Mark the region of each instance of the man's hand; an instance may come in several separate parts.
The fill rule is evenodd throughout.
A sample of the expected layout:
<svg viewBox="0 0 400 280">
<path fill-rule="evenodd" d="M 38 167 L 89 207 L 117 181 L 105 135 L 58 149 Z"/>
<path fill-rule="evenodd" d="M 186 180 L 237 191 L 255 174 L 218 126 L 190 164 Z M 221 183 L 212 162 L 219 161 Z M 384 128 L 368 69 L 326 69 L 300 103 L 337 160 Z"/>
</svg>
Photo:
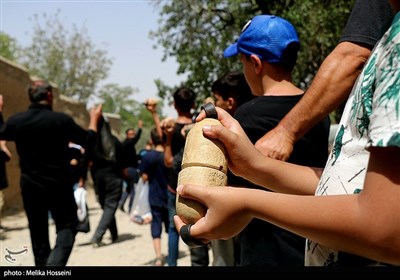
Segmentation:
<svg viewBox="0 0 400 280">
<path fill-rule="evenodd" d="M 280 126 L 278 126 L 268 132 L 255 143 L 255 147 L 264 155 L 276 159 L 286 161 L 290 156 L 293 150 L 293 146 L 295 142 L 294 139 L 286 129 Z"/>
<path fill-rule="evenodd" d="M 172 136 L 173 133 L 175 129 L 175 119 L 172 117 L 167 117 L 161 121 L 160 126 L 163 131 L 167 136 L 168 137 Z"/>
<path fill-rule="evenodd" d="M 100 105 L 92 107 L 90 111 L 90 118 L 89 129 L 90 129 L 97 132 L 97 126 L 98 122 L 102 116 L 102 104 L 100 104 Z"/>
<path fill-rule="evenodd" d="M 158 100 L 150 98 L 149 98 L 145 101 L 144 105 L 145 105 L 147 110 L 151 112 L 153 114 L 157 113 L 157 108 Z"/>
</svg>

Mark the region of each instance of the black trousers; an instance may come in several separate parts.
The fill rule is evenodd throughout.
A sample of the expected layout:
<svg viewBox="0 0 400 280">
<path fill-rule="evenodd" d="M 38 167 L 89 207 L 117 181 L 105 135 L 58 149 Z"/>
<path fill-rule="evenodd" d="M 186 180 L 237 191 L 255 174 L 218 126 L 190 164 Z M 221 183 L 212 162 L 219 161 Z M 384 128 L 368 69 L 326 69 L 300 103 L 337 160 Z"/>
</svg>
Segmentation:
<svg viewBox="0 0 400 280">
<path fill-rule="evenodd" d="M 94 234 L 92 238 L 92 242 L 100 242 L 103 236 L 109 228 L 113 240 L 118 239 L 118 231 L 116 222 L 115 215 L 121 195 L 123 181 L 122 177 L 117 177 L 111 174 L 97 171 L 93 178 L 97 188 L 98 192 L 99 202 L 103 210 L 101 218 Z"/>
<path fill-rule="evenodd" d="M 33 252 L 35 260 L 35 265 L 40 267 L 45 266 L 65 266 L 71 253 L 75 239 L 77 222 L 77 208 L 73 193 L 72 186 L 66 182 L 41 184 L 34 183 L 30 178 L 22 177 L 20 181 L 22 197 L 26 214 L 28 219 Z M 55 223 L 56 229 L 56 239 L 54 248 L 50 248 L 49 235 L 49 211 Z"/>
<path fill-rule="evenodd" d="M 190 248 L 190 254 L 191 262 L 191 266 L 209 266 L 209 255 L 208 250 L 209 252 L 209 248 L 208 244 L 206 245 L 194 248 Z"/>
</svg>

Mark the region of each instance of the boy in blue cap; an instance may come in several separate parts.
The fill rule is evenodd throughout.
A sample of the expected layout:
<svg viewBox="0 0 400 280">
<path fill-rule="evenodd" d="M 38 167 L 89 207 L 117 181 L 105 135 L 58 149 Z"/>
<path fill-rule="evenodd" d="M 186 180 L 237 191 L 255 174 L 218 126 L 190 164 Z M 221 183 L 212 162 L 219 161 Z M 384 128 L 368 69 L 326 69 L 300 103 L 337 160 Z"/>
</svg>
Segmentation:
<svg viewBox="0 0 400 280">
<path fill-rule="evenodd" d="M 239 107 L 233 117 L 237 119 L 253 144 L 267 132 L 275 127 L 279 122 L 303 96 L 304 91 L 292 83 L 292 72 L 296 62 L 300 44 L 296 30 L 290 22 L 280 17 L 273 15 L 258 15 L 248 22 L 244 27 L 237 41 L 224 50 L 224 57 L 239 55 L 243 66 L 243 72 L 255 98 Z M 260 219 L 253 219 L 238 236 L 235 247 L 236 257 L 236 266 L 304 266 L 305 239 L 295 234 Z M 324 167 L 328 156 L 329 119 L 326 118 L 318 124 L 296 144 L 293 154 L 288 161 L 292 163 L 308 166 Z M 265 190 L 265 187 L 261 187 L 239 177 L 229 179 L 229 185 L 243 186 Z"/>
</svg>

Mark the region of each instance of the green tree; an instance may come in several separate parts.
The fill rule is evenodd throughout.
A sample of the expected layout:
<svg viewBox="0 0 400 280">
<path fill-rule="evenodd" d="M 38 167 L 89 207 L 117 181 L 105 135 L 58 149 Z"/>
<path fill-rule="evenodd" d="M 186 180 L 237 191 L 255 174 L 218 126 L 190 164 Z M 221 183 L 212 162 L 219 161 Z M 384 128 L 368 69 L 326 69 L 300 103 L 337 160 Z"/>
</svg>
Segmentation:
<svg viewBox="0 0 400 280">
<path fill-rule="evenodd" d="M 74 24 L 71 32 L 63 25 L 60 17 L 59 9 L 54 16 L 50 16 L 45 13 L 40 17 L 35 13 L 33 20 L 34 20 L 32 41 L 31 45 L 23 49 L 23 56 L 22 64 L 28 68 L 31 74 L 39 76 L 55 82 L 63 94 L 74 99 L 86 102 L 90 96 L 94 93 L 99 82 L 107 77 L 112 61 L 108 58 L 106 50 L 98 49 L 91 40 L 84 25 L 80 30 Z"/>
<path fill-rule="evenodd" d="M 292 22 L 298 31 L 302 47 L 299 54 L 297 66 L 294 71 L 294 82 L 304 89 L 308 87 L 320 64 L 337 43 L 341 31 L 345 24 L 354 1 L 340 0 L 331 1 L 307 0 L 302 1 L 286 0 L 252 0 L 248 1 L 226 0 L 201 0 L 197 1 L 185 0 L 162 1 L 153 1 L 153 5 L 160 10 L 159 26 L 158 30 L 150 32 L 150 38 L 156 40 L 155 48 L 162 47 L 164 51 L 163 61 L 170 57 L 175 57 L 179 65 L 177 72 L 179 74 L 185 73 L 188 77 L 184 84 L 195 90 L 198 95 L 198 101 L 202 100 L 209 95 L 211 83 L 219 76 L 225 72 L 232 70 L 242 70 L 237 58 L 223 59 L 222 55 L 225 48 L 237 39 L 244 24 L 257 14 L 275 14 L 285 18 Z M 156 80 L 160 98 L 168 98 L 171 102 L 171 93 L 178 85 L 166 85 L 160 80 Z"/>
<path fill-rule="evenodd" d="M 16 62 L 16 60 L 18 56 L 19 48 L 15 39 L 11 37 L 7 34 L 3 32 L 0 32 L 0 55 L 8 60 Z"/>
</svg>

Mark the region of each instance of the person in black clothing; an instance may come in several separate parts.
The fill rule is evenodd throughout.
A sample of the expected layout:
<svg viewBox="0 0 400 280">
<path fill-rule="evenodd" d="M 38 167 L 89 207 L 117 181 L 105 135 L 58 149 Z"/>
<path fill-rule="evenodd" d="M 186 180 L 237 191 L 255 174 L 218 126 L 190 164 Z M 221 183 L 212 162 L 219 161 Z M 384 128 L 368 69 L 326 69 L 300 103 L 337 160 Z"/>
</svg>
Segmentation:
<svg viewBox="0 0 400 280">
<path fill-rule="evenodd" d="M 6 145 L 6 141 L 1 140 L 0 143 L 0 230 L 4 229 L 2 225 L 1 226 L 2 210 L 4 203 L 4 198 L 3 189 L 4 189 L 8 187 L 8 183 L 6 171 L 6 162 L 10 161 L 12 155 L 11 153 L 8 149 Z M 3 96 L 0 96 L 1 100 Z"/>
<path fill-rule="evenodd" d="M 0 190 L 4 189 L 8 187 L 8 182 L 6 174 L 6 162 L 8 162 L 11 158 L 11 154 L 6 145 L 6 141 L 2 141 L 4 140 L 0 141 Z"/>
<path fill-rule="evenodd" d="M 125 178 L 126 186 L 123 191 L 120 200 L 118 204 L 118 208 L 125 212 L 124 205 L 129 195 L 128 212 L 129 214 L 131 211 L 133 201 L 135 192 L 134 191 L 134 185 L 138 182 L 139 178 L 138 171 L 137 173 L 138 162 L 139 158 L 135 146 L 141 136 L 142 130 L 142 120 L 139 120 L 138 124 L 138 128 L 137 132 L 132 128 L 128 128 L 125 133 L 126 137 L 122 144 L 124 160 L 123 164 L 124 166 L 123 173 Z"/>
<path fill-rule="evenodd" d="M 47 81 L 40 80 L 32 82 L 27 91 L 31 104 L 26 112 L 14 114 L 4 124 L 2 112 L 4 100 L 0 99 L 0 139 L 15 142 L 21 171 L 20 186 L 25 211 L 28 219 L 33 252 L 36 266 L 65 266 L 70 255 L 75 240 L 77 220 L 77 209 L 70 181 L 68 177 L 70 173 L 68 143 L 73 142 L 86 147 L 94 145 L 98 120 L 101 115 L 101 105 L 92 109 L 90 113 L 89 130 L 82 129 L 70 116 L 60 112 L 53 112 L 52 107 L 53 97 L 51 85 Z M 57 236 L 54 248 L 50 247 L 48 227 L 48 216 L 49 210 L 55 222 Z"/>
<path fill-rule="evenodd" d="M 166 138 L 164 156 L 165 165 L 170 168 L 168 191 L 168 208 L 170 221 L 168 239 L 169 245 L 167 262 L 169 266 L 177 266 L 179 243 L 179 236 L 174 223 L 173 218 L 176 213 L 176 190 L 179 172 L 181 169 L 181 164 L 186 138 L 186 134 L 190 128 L 194 125 L 192 111 L 195 106 L 196 95 L 192 89 L 184 87 L 180 87 L 173 93 L 174 106 L 178 115 L 177 119 L 167 118 L 162 121 L 160 125 Z M 209 260 L 208 245 L 195 248 L 190 248 L 191 262 L 191 266 L 209 266 Z"/>
<path fill-rule="evenodd" d="M 90 169 L 93 180 L 98 192 L 98 199 L 103 211 L 101 218 L 95 231 L 90 241 L 95 248 L 105 244 L 101 241 L 108 228 L 111 234 L 111 239 L 114 243 L 118 238 L 118 231 L 115 217 L 115 213 L 118 206 L 118 202 L 121 197 L 123 182 L 124 182 L 123 173 L 123 165 L 122 156 L 123 152 L 121 142 L 111 132 L 110 124 L 103 115 L 98 124 L 98 135 L 95 147 L 87 150 L 87 160 L 91 162 Z"/>
<path fill-rule="evenodd" d="M 211 91 L 213 94 L 215 101 L 215 106 L 219 107 L 225 110 L 233 116 L 239 106 L 250 100 L 254 98 L 254 95 L 252 94 L 244 75 L 242 72 L 233 72 L 229 72 L 224 74 L 214 81 L 211 87 Z"/>
</svg>

